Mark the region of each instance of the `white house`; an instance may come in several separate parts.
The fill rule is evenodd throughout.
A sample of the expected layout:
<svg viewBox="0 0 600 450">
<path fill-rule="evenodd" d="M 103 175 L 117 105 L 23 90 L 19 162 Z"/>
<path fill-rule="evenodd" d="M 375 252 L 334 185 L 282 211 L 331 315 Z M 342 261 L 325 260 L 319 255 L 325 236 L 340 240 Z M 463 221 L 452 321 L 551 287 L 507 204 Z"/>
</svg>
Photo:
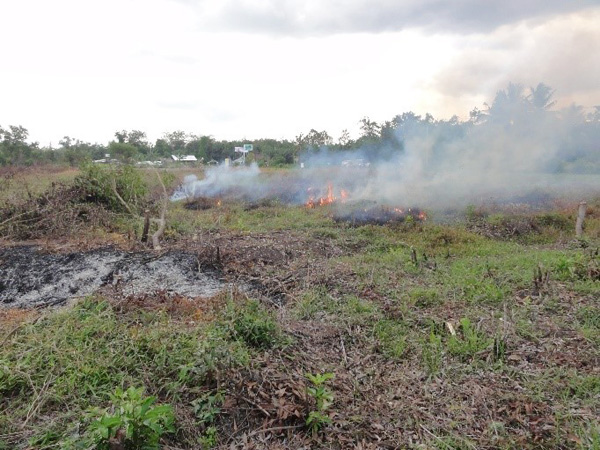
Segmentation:
<svg viewBox="0 0 600 450">
<path fill-rule="evenodd" d="M 171 155 L 171 159 L 172 157 L 173 161 L 184 162 L 197 162 L 197 158 L 193 155 L 182 155 L 184 156 Z"/>
</svg>

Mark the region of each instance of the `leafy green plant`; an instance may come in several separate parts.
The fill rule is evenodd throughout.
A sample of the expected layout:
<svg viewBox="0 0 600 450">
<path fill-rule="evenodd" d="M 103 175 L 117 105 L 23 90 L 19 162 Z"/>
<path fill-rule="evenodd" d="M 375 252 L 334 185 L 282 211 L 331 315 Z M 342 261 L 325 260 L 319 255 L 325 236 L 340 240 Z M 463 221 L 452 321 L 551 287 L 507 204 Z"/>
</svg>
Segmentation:
<svg viewBox="0 0 600 450">
<path fill-rule="evenodd" d="M 307 394 L 315 401 L 316 409 L 309 412 L 306 420 L 306 424 L 314 435 L 327 424 L 331 424 L 331 419 L 326 413 L 332 403 L 334 398 L 332 393 L 325 385 L 326 382 L 334 378 L 334 373 L 312 374 L 308 373 L 304 376 L 310 381 L 311 386 L 307 387 Z"/>
<path fill-rule="evenodd" d="M 207 449 L 214 448 L 217 444 L 217 431 L 216 427 L 212 426 L 207 428 L 203 434 L 198 438 L 198 443 L 201 445 L 203 449 Z"/>
<path fill-rule="evenodd" d="M 101 416 L 91 422 L 84 439 L 99 449 L 112 449 L 117 442 L 122 448 L 134 450 L 139 449 L 158 449 L 160 439 L 163 434 L 174 432 L 174 416 L 172 407 L 168 405 L 153 406 L 157 399 L 153 396 L 143 397 L 144 388 L 129 387 L 126 391 L 119 389 L 111 397 L 113 403 L 112 412 L 96 409 L 92 411 L 93 415 L 101 414 Z"/>
<path fill-rule="evenodd" d="M 197 423 L 203 428 L 202 434 L 198 438 L 198 443 L 205 449 L 213 448 L 217 443 L 217 428 L 213 424 L 221 409 L 220 407 L 224 400 L 223 393 L 219 391 L 215 393 L 208 392 L 204 394 L 199 398 L 191 402 L 195 414 Z"/>
<path fill-rule="evenodd" d="M 212 424 L 217 415 L 221 412 L 220 407 L 224 400 L 222 392 L 219 391 L 215 393 L 206 393 L 196 400 L 192 401 L 192 404 L 197 421 L 201 425 L 205 425 Z"/>
<path fill-rule="evenodd" d="M 477 353 L 487 348 L 493 341 L 474 328 L 471 322 L 468 318 L 462 318 L 460 321 L 460 329 L 463 336 L 455 335 L 451 336 L 448 342 L 448 350 L 454 355 L 462 357 L 473 357 Z"/>
</svg>

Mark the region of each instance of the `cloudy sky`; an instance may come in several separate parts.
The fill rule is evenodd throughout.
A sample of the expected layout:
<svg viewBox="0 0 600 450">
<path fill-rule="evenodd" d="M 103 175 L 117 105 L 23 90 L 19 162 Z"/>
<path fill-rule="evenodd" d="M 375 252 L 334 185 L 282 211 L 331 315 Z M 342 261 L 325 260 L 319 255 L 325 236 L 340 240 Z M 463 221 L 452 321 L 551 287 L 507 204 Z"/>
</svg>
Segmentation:
<svg viewBox="0 0 600 450">
<path fill-rule="evenodd" d="M 470 110 L 492 99 L 495 92 L 511 81 L 530 86 L 543 82 L 554 88 L 559 107 L 575 103 L 590 107 L 600 103 L 600 0 L 100 0 L 3 0 L 0 39 L 3 43 L 0 64 L 0 126 L 24 125 L 41 145 L 55 145 L 65 135 L 91 142 L 107 143 L 118 129 L 145 130 L 152 141 L 167 131 L 179 130 L 226 139 L 271 137 L 293 139 L 298 133 L 325 129 L 336 139 L 345 127 L 356 137 L 359 119 L 366 116 L 381 122 L 410 109 L 419 114 L 432 113 L 436 118 L 467 117 Z"/>
</svg>

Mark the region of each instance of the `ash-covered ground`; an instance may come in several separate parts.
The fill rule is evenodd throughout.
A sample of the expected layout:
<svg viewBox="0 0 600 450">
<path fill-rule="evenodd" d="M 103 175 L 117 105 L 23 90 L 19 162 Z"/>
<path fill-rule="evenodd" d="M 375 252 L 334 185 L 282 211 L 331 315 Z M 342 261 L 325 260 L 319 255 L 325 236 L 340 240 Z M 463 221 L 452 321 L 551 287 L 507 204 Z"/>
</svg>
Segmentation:
<svg viewBox="0 0 600 450">
<path fill-rule="evenodd" d="M 81 297 L 91 294 L 104 287 L 109 288 L 123 295 L 138 295 L 161 291 L 192 297 L 201 297 L 212 296 L 227 286 L 214 275 L 200 270 L 196 256 L 180 251 L 169 252 L 161 255 L 146 253 L 130 253 L 110 248 L 97 249 L 92 251 L 61 254 L 44 253 L 32 246 L 0 248 L 0 307 L 37 307 L 61 304 L 72 298 Z"/>
</svg>

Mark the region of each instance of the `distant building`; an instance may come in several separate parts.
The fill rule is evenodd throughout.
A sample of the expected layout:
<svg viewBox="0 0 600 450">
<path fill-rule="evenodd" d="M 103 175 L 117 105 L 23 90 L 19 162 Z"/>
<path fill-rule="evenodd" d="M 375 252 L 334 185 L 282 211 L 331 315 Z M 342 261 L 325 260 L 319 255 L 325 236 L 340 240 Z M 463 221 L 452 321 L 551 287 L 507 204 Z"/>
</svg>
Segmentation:
<svg viewBox="0 0 600 450">
<path fill-rule="evenodd" d="M 142 161 L 135 164 L 138 166 L 160 166 L 164 163 L 162 161 L 158 160 L 154 161 Z"/>
<path fill-rule="evenodd" d="M 173 161 L 182 162 L 197 162 L 197 158 L 193 155 L 185 155 L 179 156 L 175 155 L 171 155 L 171 159 L 172 157 Z"/>
</svg>

